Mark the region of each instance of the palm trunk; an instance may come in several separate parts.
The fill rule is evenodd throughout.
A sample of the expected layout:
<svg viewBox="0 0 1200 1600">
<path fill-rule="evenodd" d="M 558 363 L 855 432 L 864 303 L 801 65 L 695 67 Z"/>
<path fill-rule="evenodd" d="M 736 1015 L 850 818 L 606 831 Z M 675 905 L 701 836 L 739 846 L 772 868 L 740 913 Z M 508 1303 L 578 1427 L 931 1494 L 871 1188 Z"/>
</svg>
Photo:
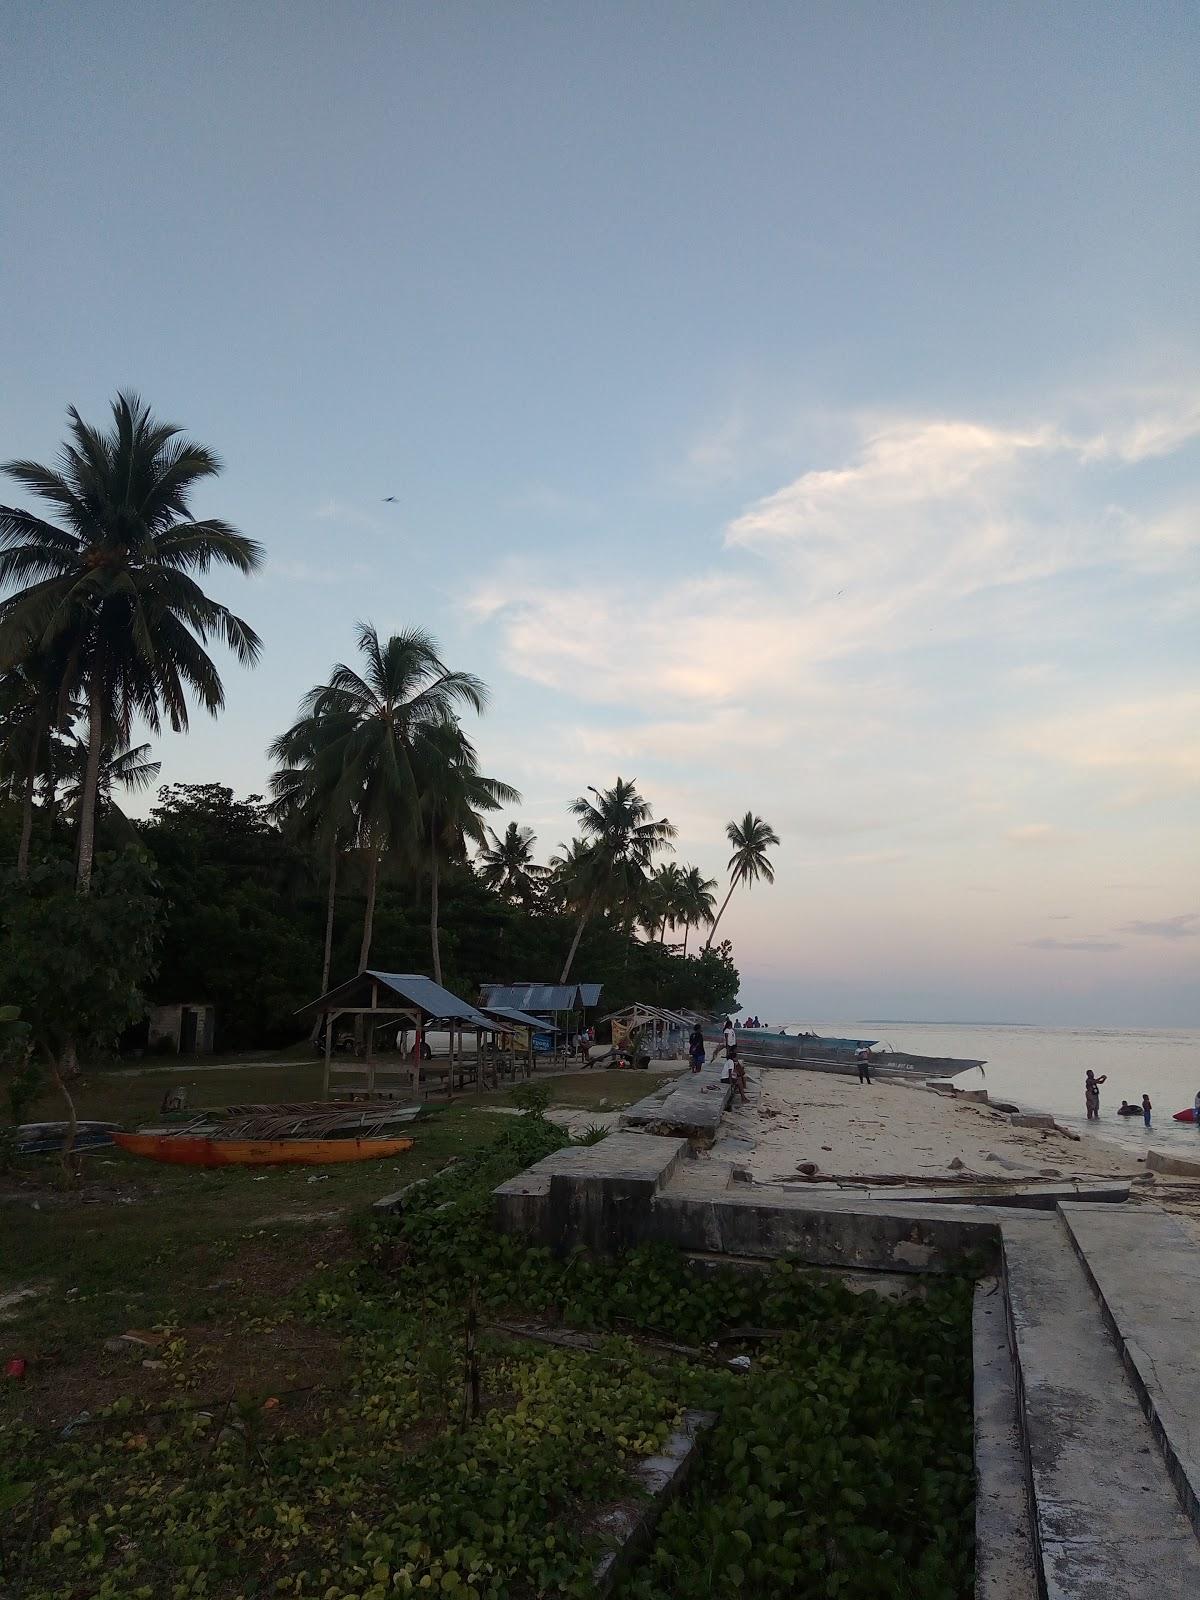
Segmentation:
<svg viewBox="0 0 1200 1600">
<path fill-rule="evenodd" d="M 592 911 L 596 897 L 595 891 L 589 897 L 580 918 L 559 981 L 560 985 L 566 983 L 577 951 L 584 927 Z"/>
<path fill-rule="evenodd" d="M 737 878 L 732 878 L 728 892 L 710 929 L 704 948 L 706 953 L 710 947 L 718 925 L 731 897 L 737 882 Z"/>
<path fill-rule="evenodd" d="M 323 995 L 328 991 L 329 985 L 335 917 L 335 909 L 338 863 L 338 851 L 336 840 L 331 847 L 329 869 L 327 911 L 324 943 L 322 975 L 320 991 Z"/>
<path fill-rule="evenodd" d="M 431 919 L 430 924 L 434 980 L 438 985 L 442 985 L 442 972 L 440 954 L 439 929 L 439 861 L 436 838 L 431 843 Z"/>
<path fill-rule="evenodd" d="M 327 909 L 320 994 L 328 993 L 330 975 L 334 926 L 338 859 L 336 839 L 331 847 L 328 886 Z M 316 1045 L 320 1038 L 326 1019 L 319 1013 L 314 1022 L 310 1041 Z"/>
<path fill-rule="evenodd" d="M 38 758 L 41 745 L 43 724 L 40 720 L 34 731 L 25 782 L 22 811 L 22 822 L 18 852 L 16 872 L 19 881 L 28 878 L 30 852 L 33 824 L 33 799 L 38 769 Z"/>
<path fill-rule="evenodd" d="M 360 972 L 366 969 L 371 945 L 376 898 L 379 858 L 378 850 L 373 846 L 369 848 L 368 859 L 367 897 L 364 915 L 363 934 L 360 951 L 359 966 Z"/>
<path fill-rule="evenodd" d="M 92 875 L 99 774 L 103 735 L 102 722 L 102 679 L 99 664 L 94 662 L 91 672 L 88 703 L 89 729 L 87 756 L 81 804 L 78 841 L 77 893 L 87 895 L 90 891 Z"/>
<path fill-rule="evenodd" d="M 690 931 L 690 922 L 685 920 L 684 924 L 685 932 L 682 955 L 686 960 L 688 940 Z"/>
</svg>

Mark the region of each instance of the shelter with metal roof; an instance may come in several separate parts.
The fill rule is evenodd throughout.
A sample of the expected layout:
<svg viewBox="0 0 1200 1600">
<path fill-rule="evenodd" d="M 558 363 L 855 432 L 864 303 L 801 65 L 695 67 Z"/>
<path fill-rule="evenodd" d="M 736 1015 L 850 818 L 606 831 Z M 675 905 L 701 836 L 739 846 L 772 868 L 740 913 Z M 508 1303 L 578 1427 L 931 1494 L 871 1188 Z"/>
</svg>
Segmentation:
<svg viewBox="0 0 1200 1600">
<path fill-rule="evenodd" d="M 390 973 L 368 968 L 302 1008 L 298 1014 L 325 1018 L 325 1053 L 324 1092 L 328 1099 L 333 1079 L 340 1079 L 339 1088 L 373 1094 L 404 1091 L 420 1095 L 424 1079 L 444 1080 L 449 1093 L 473 1078 L 477 1088 L 483 1085 L 484 1036 L 497 1030 L 495 1020 L 424 975 Z M 333 1052 L 336 1025 L 340 1017 L 362 1018 L 365 1055 L 343 1063 Z M 431 1025 L 449 1033 L 449 1056 L 436 1061 L 425 1057 L 425 1035 Z M 380 1061 L 375 1056 L 376 1033 L 381 1028 L 397 1030 L 397 1051 Z M 473 1034 L 473 1050 L 466 1050 L 465 1034 Z M 406 1048 L 409 1029 L 415 1036 L 411 1052 Z"/>
<path fill-rule="evenodd" d="M 694 1021 L 693 1016 L 656 1006 L 635 1002 L 601 1019 L 601 1023 L 611 1024 L 613 1049 L 628 1048 L 655 1059 L 680 1059 L 686 1054 L 687 1040 Z"/>
<path fill-rule="evenodd" d="M 482 1004 L 486 1006 L 499 1006 L 512 1007 L 536 1014 L 560 1016 L 571 1015 L 597 1006 L 603 985 L 597 984 L 542 984 L 525 983 L 521 984 L 486 984 L 481 986 Z"/>
</svg>

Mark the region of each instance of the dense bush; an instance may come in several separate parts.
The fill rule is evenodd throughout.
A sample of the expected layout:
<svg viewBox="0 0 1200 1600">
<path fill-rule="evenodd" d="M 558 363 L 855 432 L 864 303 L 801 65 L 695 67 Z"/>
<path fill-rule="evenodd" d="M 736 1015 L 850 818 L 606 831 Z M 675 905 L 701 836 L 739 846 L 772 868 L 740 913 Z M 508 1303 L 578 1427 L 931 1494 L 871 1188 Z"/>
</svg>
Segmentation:
<svg viewBox="0 0 1200 1600">
<path fill-rule="evenodd" d="M 973 1586 L 969 1286 L 947 1281 L 923 1300 L 894 1304 L 856 1295 L 782 1263 L 769 1273 L 698 1275 L 667 1249 L 640 1249 L 612 1261 L 554 1257 L 490 1229 L 493 1186 L 566 1142 L 563 1133 L 533 1114 L 409 1194 L 402 1217 L 364 1225 L 361 1263 L 320 1277 L 303 1298 L 304 1315 L 344 1337 L 351 1376 L 295 1420 L 248 1394 L 226 1408 L 145 1411 L 123 1400 L 64 1439 L 11 1428 L 0 1447 L 9 1482 L 6 1581 L 29 1600 L 172 1600 L 281 1594 L 312 1600 L 380 1600 L 416 1592 L 492 1600 L 589 1595 L 597 1542 L 590 1530 L 596 1508 L 630 1494 L 629 1466 L 660 1446 L 685 1406 L 711 1407 L 720 1416 L 686 1495 L 664 1513 L 653 1548 L 623 1582 L 622 1599 L 968 1600 Z M 659 1333 L 696 1346 L 734 1331 L 718 1348 L 687 1358 L 613 1334 L 593 1354 L 541 1348 L 486 1332 L 487 1317 L 500 1309 L 557 1316 L 589 1328 Z M 469 1420 L 471 1333 L 480 1306 L 480 1415 Z M 744 1374 L 725 1365 L 747 1324 L 781 1337 L 742 1336 L 752 1364 Z"/>
</svg>

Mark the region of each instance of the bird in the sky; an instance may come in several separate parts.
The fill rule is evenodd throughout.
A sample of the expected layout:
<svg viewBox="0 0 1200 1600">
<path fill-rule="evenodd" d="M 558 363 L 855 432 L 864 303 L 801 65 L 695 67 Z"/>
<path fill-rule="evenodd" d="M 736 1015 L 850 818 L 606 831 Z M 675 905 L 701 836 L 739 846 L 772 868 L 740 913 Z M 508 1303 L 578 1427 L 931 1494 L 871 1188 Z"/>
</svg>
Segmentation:
<svg viewBox="0 0 1200 1600">
<path fill-rule="evenodd" d="M 384 498 L 383 503 L 394 503 L 398 500 L 396 496 L 388 496 Z"/>
</svg>

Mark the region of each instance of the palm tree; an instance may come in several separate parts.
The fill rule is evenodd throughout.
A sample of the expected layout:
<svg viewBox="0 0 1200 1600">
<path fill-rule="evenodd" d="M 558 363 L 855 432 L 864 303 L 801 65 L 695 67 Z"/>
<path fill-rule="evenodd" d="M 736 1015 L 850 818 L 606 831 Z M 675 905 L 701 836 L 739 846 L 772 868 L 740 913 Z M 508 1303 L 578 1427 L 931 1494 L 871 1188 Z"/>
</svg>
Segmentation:
<svg viewBox="0 0 1200 1600">
<path fill-rule="evenodd" d="M 679 907 L 679 919 L 685 930 L 683 953 L 686 957 L 690 927 L 711 924 L 714 918 L 716 880 L 704 878 L 699 868 L 690 866 L 683 870 Z"/>
<path fill-rule="evenodd" d="M 528 905 L 550 875 L 548 868 L 535 864 L 532 851 L 537 838 L 533 829 L 510 822 L 501 838 L 490 827 L 486 829 L 488 841 L 481 850 L 479 857 L 481 881 L 489 888 L 512 900 Z"/>
<path fill-rule="evenodd" d="M 332 730 L 327 719 L 306 717 L 274 741 L 267 751 L 270 758 L 282 764 L 269 780 L 273 798 L 268 810 L 286 835 L 309 846 L 319 858 L 327 858 L 327 899 L 320 993 L 328 992 L 330 981 L 340 854 L 354 846 L 357 825 L 351 798 L 340 785 L 341 771 L 336 755 L 331 757 Z M 323 1022 L 318 1016 L 312 1029 L 315 1041 Z"/>
<path fill-rule="evenodd" d="M 585 924 L 598 903 L 635 902 L 652 864 L 653 854 L 662 849 L 670 849 L 677 830 L 667 819 L 653 820 L 650 806 L 636 789 L 636 780 L 627 782 L 619 777 L 611 790 L 601 791 L 588 787 L 596 803 L 581 795 L 568 807 L 580 824 L 586 849 L 586 862 L 581 862 L 580 886 L 583 890 L 579 919 L 559 982 L 566 983 Z"/>
<path fill-rule="evenodd" d="M 97 777 L 96 796 L 99 807 L 108 811 L 130 837 L 136 838 L 131 824 L 122 809 L 111 798 L 111 790 L 116 786 L 132 793 L 144 792 L 155 784 L 161 769 L 161 762 L 151 759 L 149 743 L 125 748 L 108 741 L 102 748 Z M 68 811 L 77 816 L 83 797 L 90 742 L 73 735 L 67 753 L 64 774 L 63 800 Z"/>
<path fill-rule="evenodd" d="M 683 875 L 678 863 L 659 864 L 646 880 L 643 892 L 643 908 L 641 920 L 652 940 L 657 936 L 659 944 L 664 944 L 668 925 L 673 926 L 679 921 L 682 897 Z"/>
<path fill-rule="evenodd" d="M 764 819 L 748 811 L 740 822 L 730 821 L 725 830 L 734 852 L 727 865 L 730 876 L 729 889 L 718 913 L 712 923 L 704 948 L 706 952 L 710 948 L 717 926 L 738 883 L 743 882 L 750 884 L 761 879 L 769 883 L 774 883 L 774 869 L 766 853 L 769 848 L 780 846 L 780 839 Z"/>
<path fill-rule="evenodd" d="M 52 761 L 56 695 L 55 680 L 44 659 L 32 655 L 0 676 L 0 786 L 11 798 L 20 800 L 22 812 L 16 871 L 19 880 L 28 877 L 34 810 L 34 798 L 39 778 L 45 774 Z"/>
<path fill-rule="evenodd" d="M 512 786 L 479 774 L 476 752 L 455 721 L 449 719 L 421 730 L 417 752 L 422 781 L 421 808 L 430 865 L 430 934 L 435 983 L 442 984 L 439 929 L 439 879 L 441 858 L 465 860 L 467 843 L 483 846 L 488 834 L 480 812 L 500 810 L 503 805 L 520 804 L 521 796 Z"/>
<path fill-rule="evenodd" d="M 485 685 L 475 675 L 449 670 L 439 658 L 436 642 L 422 629 L 405 630 L 382 641 L 373 624 L 359 623 L 356 636 L 363 663 L 362 673 L 345 663 L 335 665 L 327 683 L 315 686 L 303 699 L 298 720 L 273 746 L 275 756 L 293 766 L 311 758 L 314 778 L 337 818 L 353 817 L 355 846 L 365 857 L 367 882 L 359 970 L 365 970 L 370 954 L 380 861 L 386 850 L 401 847 L 415 855 L 420 833 L 422 787 L 418 743 L 431 726 L 451 721 L 456 710 L 465 705 L 481 712 L 489 696 Z"/>
<path fill-rule="evenodd" d="M 188 689 L 215 716 L 225 703 L 222 682 L 204 645 L 214 636 L 222 639 L 245 664 L 256 661 L 261 641 L 246 623 L 204 593 L 194 576 L 222 564 L 249 575 L 261 565 L 262 547 L 221 520 L 193 518 L 188 501 L 195 484 L 218 473 L 221 464 L 210 450 L 181 436 L 178 427 L 158 422 L 137 395 L 124 391 L 113 402 L 113 426 L 107 434 L 84 422 L 73 406 L 68 411 L 70 434 L 57 469 L 26 460 L 10 461 L 2 470 L 33 494 L 51 503 L 60 521 L 53 523 L 23 509 L 0 505 L 0 585 L 18 588 L 0 604 L 0 670 L 26 658 L 31 650 L 54 652 L 61 662 L 60 701 L 78 689 L 86 704 L 89 735 L 79 818 L 77 886 L 82 894 L 90 890 L 100 764 L 106 739 L 128 744 L 135 715 L 158 733 L 164 715 L 175 732 L 188 728 Z"/>
</svg>

